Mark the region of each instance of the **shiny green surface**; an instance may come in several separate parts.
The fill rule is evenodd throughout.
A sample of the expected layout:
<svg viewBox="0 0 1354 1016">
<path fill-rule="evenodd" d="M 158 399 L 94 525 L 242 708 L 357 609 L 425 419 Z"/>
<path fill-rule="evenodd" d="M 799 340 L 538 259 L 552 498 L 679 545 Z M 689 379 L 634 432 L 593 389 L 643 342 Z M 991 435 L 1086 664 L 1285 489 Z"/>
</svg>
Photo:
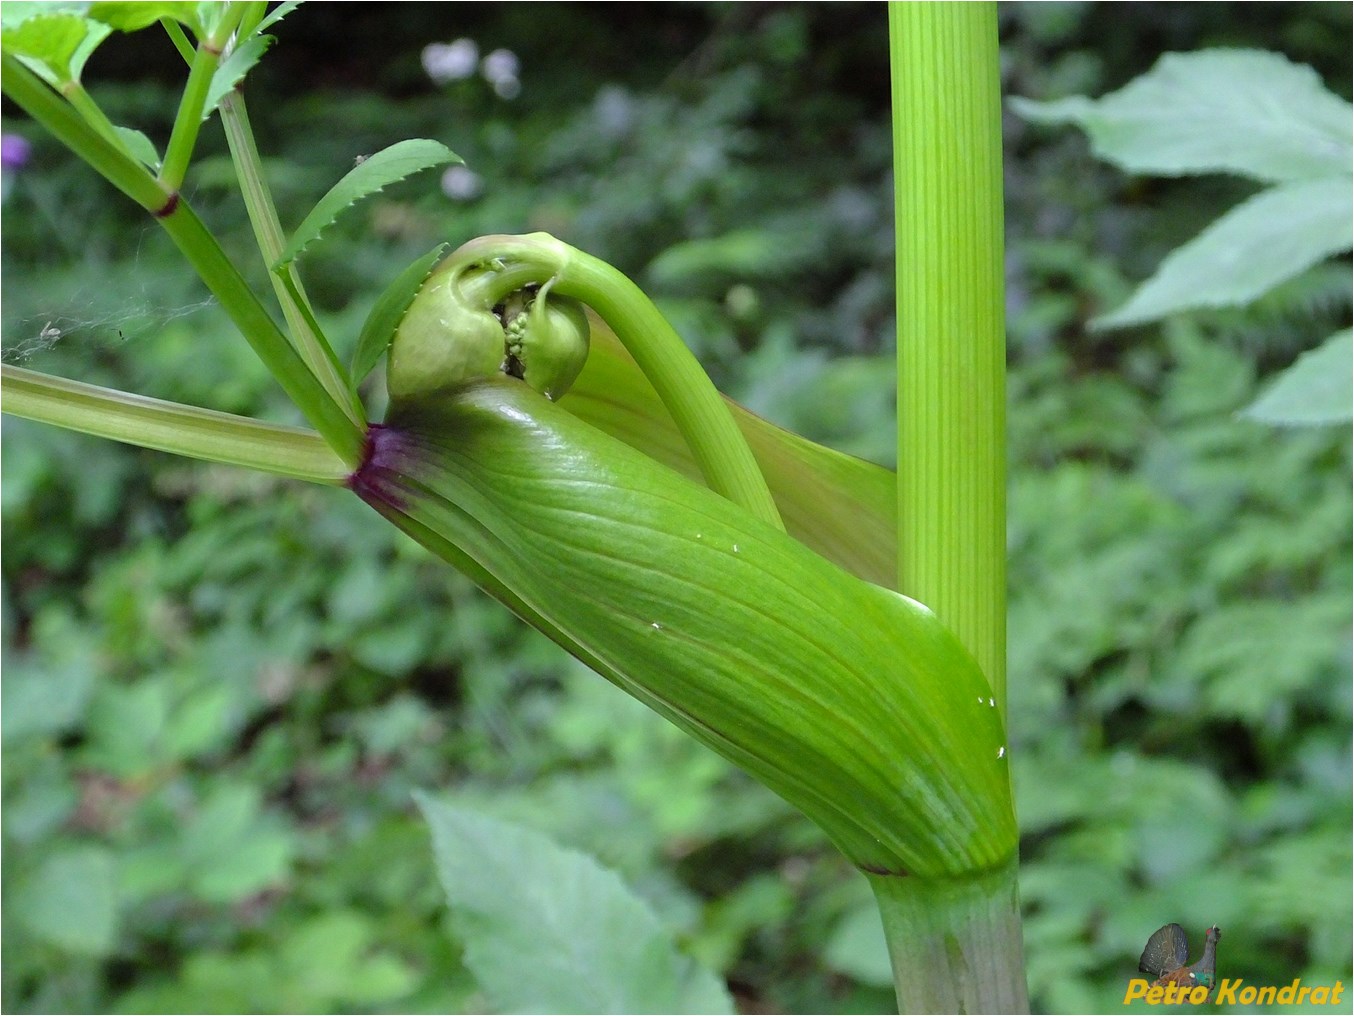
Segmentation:
<svg viewBox="0 0 1354 1016">
<path fill-rule="evenodd" d="M 857 865 L 868 870 L 929 875 L 959 874 L 1009 859 L 1015 842 L 1002 728 L 989 686 L 967 653 L 929 611 L 904 597 L 859 580 L 742 510 L 583 423 L 512 379 L 471 385 L 443 399 L 397 407 L 355 483 L 360 493 L 395 523 L 473 575 L 519 614 L 609 678 L 753 774 L 815 819 Z"/>
</svg>

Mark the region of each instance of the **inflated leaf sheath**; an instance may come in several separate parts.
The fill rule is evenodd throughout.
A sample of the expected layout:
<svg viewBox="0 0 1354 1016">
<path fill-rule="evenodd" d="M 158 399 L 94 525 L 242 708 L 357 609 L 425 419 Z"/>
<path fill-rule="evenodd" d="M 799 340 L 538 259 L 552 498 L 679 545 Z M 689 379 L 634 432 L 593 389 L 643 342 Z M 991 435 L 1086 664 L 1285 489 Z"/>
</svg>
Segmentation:
<svg viewBox="0 0 1354 1016">
<path fill-rule="evenodd" d="M 513 378 L 478 381 L 429 401 L 396 405 L 385 425 L 371 429 L 366 460 L 350 481 L 354 490 L 399 527 L 462 570 L 529 622 L 592 667 L 754 775 L 817 821 L 852 861 L 868 871 L 941 877 L 999 865 L 1013 854 L 1016 841 L 1002 726 L 985 679 L 965 649 L 927 609 L 909 599 L 856 578 L 736 506 L 585 423 Z"/>
</svg>

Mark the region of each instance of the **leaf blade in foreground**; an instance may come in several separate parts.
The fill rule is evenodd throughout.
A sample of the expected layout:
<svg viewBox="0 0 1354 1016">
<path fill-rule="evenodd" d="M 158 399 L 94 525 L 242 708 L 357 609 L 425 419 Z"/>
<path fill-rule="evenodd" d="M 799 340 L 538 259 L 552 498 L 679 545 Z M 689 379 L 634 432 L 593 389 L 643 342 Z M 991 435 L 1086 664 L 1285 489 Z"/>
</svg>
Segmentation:
<svg viewBox="0 0 1354 1016">
<path fill-rule="evenodd" d="M 349 484 L 371 507 L 466 574 L 583 662 L 758 778 L 816 820 L 848 858 L 867 871 L 943 879 L 1005 864 L 1016 848 L 1004 730 L 990 685 L 954 635 L 926 607 L 848 573 L 738 506 L 593 428 L 512 378 L 478 381 L 424 402 L 396 404 L 386 425 L 371 429 L 365 460 Z"/>
<path fill-rule="evenodd" d="M 735 1009 L 726 988 L 715 976 L 680 953 L 652 910 L 613 873 L 582 853 L 562 847 L 543 834 L 419 794 L 418 802 L 432 830 L 436 866 L 458 929 L 464 930 L 465 962 L 500 1011 L 578 1013 L 731 1013 Z"/>
</svg>

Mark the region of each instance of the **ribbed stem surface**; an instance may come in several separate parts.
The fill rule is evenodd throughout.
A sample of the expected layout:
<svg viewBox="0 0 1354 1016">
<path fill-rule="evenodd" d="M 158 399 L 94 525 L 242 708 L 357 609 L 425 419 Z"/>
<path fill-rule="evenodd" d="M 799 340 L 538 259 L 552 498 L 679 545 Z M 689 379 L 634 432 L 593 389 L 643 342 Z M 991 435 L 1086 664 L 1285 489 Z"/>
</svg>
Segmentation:
<svg viewBox="0 0 1354 1016">
<path fill-rule="evenodd" d="M 897 268 L 899 411 L 898 487 L 899 589 L 929 606 L 977 659 L 1005 716 L 1005 375 L 1000 92 L 995 4 L 985 3 L 894 3 L 889 5 L 892 76 Z M 1002 867 L 954 879 L 872 878 L 888 941 L 901 1012 L 1027 1012 L 1015 854 Z"/>
<path fill-rule="evenodd" d="M 948 880 L 868 875 L 880 909 L 889 945 L 901 1013 L 1015 1013 L 1028 1012 L 1020 931 L 1015 859 L 1002 868 L 975 873 L 971 878 Z"/>
<path fill-rule="evenodd" d="M 891 25 L 899 46 L 894 77 L 899 399 L 899 589 L 931 607 L 977 658 L 1005 712 L 1005 469 L 1003 272 L 1000 105 L 995 6 L 986 3 L 938 4 L 890 4 Z"/>
</svg>

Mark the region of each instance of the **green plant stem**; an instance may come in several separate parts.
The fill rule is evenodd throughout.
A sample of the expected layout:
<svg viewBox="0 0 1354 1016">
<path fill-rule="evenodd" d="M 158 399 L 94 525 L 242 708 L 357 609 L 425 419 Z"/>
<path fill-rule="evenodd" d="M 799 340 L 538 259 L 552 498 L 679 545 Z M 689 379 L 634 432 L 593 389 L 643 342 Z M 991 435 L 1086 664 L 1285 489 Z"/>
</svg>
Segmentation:
<svg viewBox="0 0 1354 1016">
<path fill-rule="evenodd" d="M 344 405 L 332 398 L 277 327 L 248 285 L 186 202 L 180 201 L 170 214 L 158 220 L 225 309 L 270 372 L 317 430 L 348 465 L 355 468 L 360 460 L 364 439 L 364 428 L 355 422 Z"/>
<path fill-rule="evenodd" d="M 1019 1013 L 1028 1011 L 1021 949 L 1010 949 L 1010 942 L 1020 943 L 1019 907 L 1015 859 L 1001 869 L 977 872 L 971 878 L 946 880 L 867 874 L 879 907 L 889 947 L 901 1013 Z"/>
<path fill-rule="evenodd" d="M 61 92 L 80 115 L 98 134 L 119 150 L 124 150 L 124 145 L 118 135 L 115 127 L 88 93 L 80 81 L 71 81 L 64 85 Z"/>
<path fill-rule="evenodd" d="M 319 435 L 307 430 L 257 421 L 253 419 L 140 396 L 5 365 L 0 370 L 0 385 L 5 413 L 125 443 L 204 460 L 248 467 L 324 484 L 340 485 L 350 472 Z"/>
<path fill-rule="evenodd" d="M 523 285 L 553 283 L 553 292 L 588 304 L 609 325 L 640 367 L 674 420 L 710 488 L 783 532 L 784 525 L 756 461 L 722 398 L 689 349 L 650 300 L 627 276 L 608 264 L 542 233 L 523 236 L 487 236 L 468 242 L 446 260 L 447 270 L 494 266 L 498 271 L 473 277 L 465 287 L 483 287 L 473 298 L 476 304 L 491 307 Z"/>
<path fill-rule="evenodd" d="M 349 466 L 355 467 L 361 457 L 365 431 L 318 381 L 285 338 L 214 237 L 177 193 L 169 192 L 129 155 L 109 143 L 31 72 L 7 54 L 0 54 L 0 84 L 5 94 L 122 192 L 152 214 L 175 242 L 276 379 L 314 427 Z"/>
<path fill-rule="evenodd" d="M 170 17 L 160 18 L 160 23 L 187 65 L 191 68 L 195 59 L 196 49 L 188 38 L 181 25 Z"/>
<path fill-rule="evenodd" d="M 205 42 L 200 42 L 193 59 L 187 83 L 183 92 L 159 175 L 159 179 L 168 190 L 176 191 L 181 187 L 200 132 L 206 100 L 214 74 L 220 62 L 220 53 Z"/>
<path fill-rule="evenodd" d="M 987 677 L 1003 717 L 1005 713 L 1005 428 L 1001 136 L 996 4 L 889 4 L 897 240 L 899 589 L 929 606 L 971 652 Z M 902 1012 L 1027 1012 L 1015 857 L 999 872 L 975 872 L 970 880 L 872 879 L 889 943 Z"/>
<path fill-rule="evenodd" d="M 253 35 L 267 13 L 267 5 L 266 0 L 245 0 L 242 4 L 242 13 L 238 28 L 241 38 L 247 38 Z"/>
<path fill-rule="evenodd" d="M 930 606 L 978 660 L 1004 713 L 1005 683 L 1005 369 L 1000 102 L 995 4 L 890 4 L 890 34 L 897 48 L 894 78 L 899 397 L 898 501 L 900 590 Z"/>
<path fill-rule="evenodd" d="M 271 266 L 280 258 L 285 240 L 258 153 L 243 96 L 235 91 L 223 100 L 220 110 L 232 158 L 258 246 L 266 266 Z M 346 372 L 335 356 L 330 345 L 318 328 L 293 262 L 277 272 L 268 273 L 298 351 L 310 370 L 356 425 L 365 426 L 365 415 Z"/>
</svg>

